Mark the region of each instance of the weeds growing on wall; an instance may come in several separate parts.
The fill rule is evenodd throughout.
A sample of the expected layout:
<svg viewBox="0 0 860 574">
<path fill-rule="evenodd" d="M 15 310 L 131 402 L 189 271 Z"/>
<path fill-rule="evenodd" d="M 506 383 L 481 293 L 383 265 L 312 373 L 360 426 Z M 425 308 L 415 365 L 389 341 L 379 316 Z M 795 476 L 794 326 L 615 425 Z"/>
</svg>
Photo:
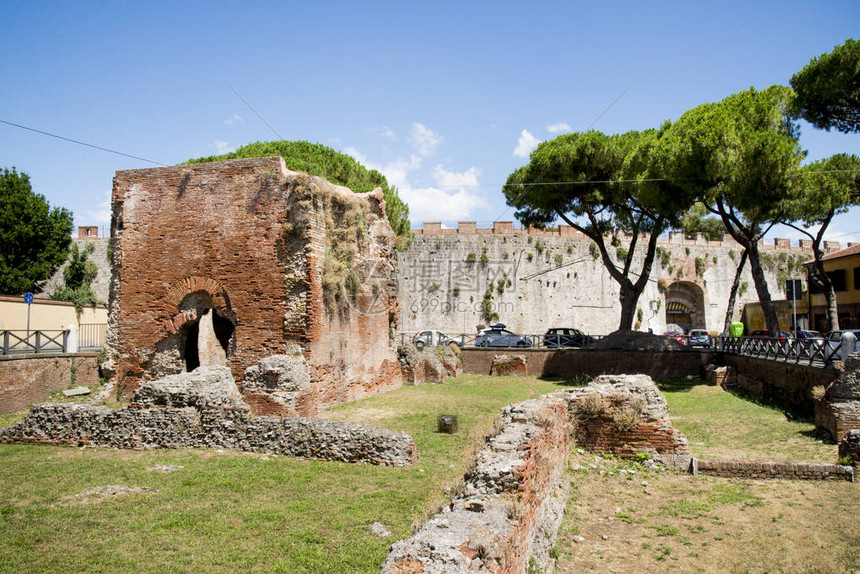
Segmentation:
<svg viewBox="0 0 860 574">
<path fill-rule="evenodd" d="M 639 414 L 643 406 L 642 400 L 638 397 L 634 397 L 621 393 L 606 395 L 594 390 L 588 390 L 576 404 L 573 414 L 575 421 L 584 422 L 590 420 L 600 420 L 610 423 L 620 432 L 626 432 L 637 426 L 641 420 Z"/>
<path fill-rule="evenodd" d="M 326 245 L 322 282 L 324 303 L 328 312 L 332 315 L 336 314 L 342 318 L 347 316 L 361 287 L 361 279 L 357 271 L 356 261 L 360 243 L 365 240 L 366 227 L 371 216 L 367 202 L 359 198 L 338 195 L 332 191 L 324 190 L 314 198 L 322 203 L 321 208 L 325 215 Z M 378 291 L 381 287 L 375 283 L 370 287 Z"/>
</svg>

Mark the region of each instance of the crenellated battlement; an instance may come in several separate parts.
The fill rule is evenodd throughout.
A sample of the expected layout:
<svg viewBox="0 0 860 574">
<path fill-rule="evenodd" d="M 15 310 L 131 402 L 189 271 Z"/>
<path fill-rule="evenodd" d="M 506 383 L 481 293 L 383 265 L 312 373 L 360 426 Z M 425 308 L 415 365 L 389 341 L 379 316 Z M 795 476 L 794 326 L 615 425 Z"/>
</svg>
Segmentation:
<svg viewBox="0 0 860 574">
<path fill-rule="evenodd" d="M 515 229 L 513 221 L 495 221 L 488 227 L 479 227 L 476 221 L 461 221 L 454 227 L 445 227 L 442 222 L 424 222 L 421 228 L 411 230 L 413 234 L 425 236 L 430 235 L 524 235 L 540 237 L 556 237 L 587 240 L 587 236 L 568 225 L 560 225 L 556 227 L 541 229 L 531 226 Z M 700 233 L 686 233 L 672 230 L 665 236 L 659 238 L 658 242 L 662 244 L 713 247 L 737 247 L 737 242 L 727 234 L 723 234 L 721 240 L 715 241 L 708 240 Z M 759 243 L 760 248 L 766 250 L 812 252 L 812 240 L 800 239 L 794 246 L 789 238 L 774 238 L 772 244 L 762 239 Z M 823 246 L 825 252 L 840 250 L 840 241 L 824 241 Z M 855 244 L 848 243 L 849 247 Z M 623 241 L 625 237 L 619 237 Z"/>
</svg>

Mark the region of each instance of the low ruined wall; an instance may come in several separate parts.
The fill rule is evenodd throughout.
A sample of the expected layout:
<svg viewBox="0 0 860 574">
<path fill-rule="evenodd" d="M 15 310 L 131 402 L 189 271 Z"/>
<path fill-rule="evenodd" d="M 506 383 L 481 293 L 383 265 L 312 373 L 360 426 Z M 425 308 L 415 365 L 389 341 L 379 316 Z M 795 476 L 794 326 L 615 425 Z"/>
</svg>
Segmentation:
<svg viewBox="0 0 860 574">
<path fill-rule="evenodd" d="M 762 462 L 740 461 L 718 461 L 693 459 L 692 470 L 694 475 L 700 474 L 730 478 L 763 479 L 823 480 L 828 479 L 846 479 L 853 482 L 854 478 L 853 469 L 849 466 L 825 463 L 797 462 Z"/>
<path fill-rule="evenodd" d="M 775 400 L 783 404 L 798 408 L 811 414 L 813 410 L 813 402 L 810 390 L 816 386 L 827 386 L 837 378 L 838 373 L 833 370 L 799 365 L 778 361 L 721 353 L 718 358 L 724 365 L 734 367 L 738 374 L 737 381 L 740 387 L 755 395 Z"/>
<path fill-rule="evenodd" d="M 838 442 L 842 440 L 846 433 L 853 429 L 860 429 L 860 401 L 852 400 L 827 400 L 823 401 L 816 401 L 814 410 L 816 427 L 819 431 L 825 431 L 833 441 Z"/>
<path fill-rule="evenodd" d="M 46 403 L 35 406 L 24 421 L 6 429 L 0 429 L 0 441 L 40 443 L 73 446 L 83 445 L 129 449 L 214 447 L 345 462 L 363 462 L 382 465 L 403 466 L 417 462 L 419 450 L 408 434 L 350 423 L 291 417 L 254 417 L 247 406 L 209 409 L 134 406 L 113 410 L 106 407 L 75 404 Z"/>
<path fill-rule="evenodd" d="M 443 511 L 432 518 L 412 537 L 393 545 L 381 571 L 388 574 L 414 574 L 424 572 L 525 572 L 531 558 L 544 571 L 550 566 L 549 550 L 553 545 L 567 499 L 567 484 L 562 478 L 571 444 L 566 401 L 559 398 L 545 398 L 511 405 L 503 410 L 496 434 L 488 439 L 484 448 L 477 454 L 475 469 L 466 475 L 463 490 Z"/>
<path fill-rule="evenodd" d="M 680 351 L 662 352 L 573 349 L 555 350 L 533 349 L 487 349 L 469 348 L 462 351 L 463 368 L 465 373 L 486 375 L 491 374 L 494 358 L 505 354 L 526 356 L 528 375 L 539 376 L 543 375 L 563 377 L 596 376 L 603 374 L 626 374 L 635 373 L 646 374 L 652 377 L 700 376 L 706 364 L 713 360 L 714 353 L 707 351 Z"/>
<path fill-rule="evenodd" d="M 0 413 L 13 412 L 25 409 L 36 403 L 43 401 L 53 392 L 70 388 L 77 385 L 93 386 L 99 383 L 97 357 L 96 353 L 81 353 L 70 355 L 53 355 L 49 356 L 31 355 L 16 357 L 0 357 Z"/>
<path fill-rule="evenodd" d="M 574 389 L 565 392 L 565 397 L 569 404 L 571 418 L 575 423 L 576 444 L 592 452 L 606 453 L 623 458 L 634 458 L 641 453 L 649 454 L 652 460 L 680 470 L 688 470 L 691 457 L 687 438 L 672 426 L 667 402 L 649 376 L 640 375 L 606 375 L 597 377 L 587 387 Z"/>
</svg>

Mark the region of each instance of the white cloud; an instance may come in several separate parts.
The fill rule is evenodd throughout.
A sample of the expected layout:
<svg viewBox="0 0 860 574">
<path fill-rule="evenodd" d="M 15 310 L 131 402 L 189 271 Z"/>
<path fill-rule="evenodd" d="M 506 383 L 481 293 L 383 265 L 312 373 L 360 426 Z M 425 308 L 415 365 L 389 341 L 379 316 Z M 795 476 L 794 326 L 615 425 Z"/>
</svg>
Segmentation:
<svg viewBox="0 0 860 574">
<path fill-rule="evenodd" d="M 412 222 L 467 220 L 472 217 L 474 211 L 487 205 L 484 199 L 475 193 L 462 189 L 454 191 L 444 190 L 434 187 L 425 188 L 404 188 L 399 190 L 400 195 L 409 206 L 410 212 L 410 218 Z"/>
<path fill-rule="evenodd" d="M 385 138 L 393 141 L 397 139 L 395 133 L 392 129 L 387 126 L 382 126 L 380 127 L 370 128 L 368 131 L 371 133 L 378 134 Z"/>
<path fill-rule="evenodd" d="M 353 147 L 349 146 L 342 151 L 347 154 L 353 157 L 362 164 L 369 169 L 374 169 L 385 175 L 390 185 L 401 187 L 408 185 L 407 180 L 409 172 L 421 168 L 421 158 L 413 153 L 408 160 L 400 159 L 390 162 L 384 165 L 378 164 L 371 161 L 362 153 Z"/>
<path fill-rule="evenodd" d="M 559 123 L 551 124 L 546 127 L 547 131 L 553 134 L 565 132 L 571 132 L 571 127 L 566 123 L 561 122 Z"/>
<path fill-rule="evenodd" d="M 443 137 L 420 123 L 414 123 L 411 132 L 410 141 L 421 155 L 427 156 L 443 141 Z"/>
<path fill-rule="evenodd" d="M 513 155 L 524 158 L 528 158 L 531 151 L 537 147 L 542 142 L 527 130 L 523 129 L 519 138 L 518 144 L 513 153 Z"/>
<path fill-rule="evenodd" d="M 230 117 L 223 121 L 226 125 L 231 126 L 235 124 L 244 124 L 244 119 L 237 113 L 235 113 Z"/>
<path fill-rule="evenodd" d="M 443 165 L 437 165 L 434 170 L 432 175 L 438 186 L 450 188 L 453 187 L 466 188 L 479 186 L 478 177 L 480 174 L 480 168 L 472 167 L 463 173 L 444 170 Z"/>
<path fill-rule="evenodd" d="M 88 211 L 86 213 L 88 225 L 109 226 L 111 218 L 111 196 L 110 192 L 106 192 L 103 201 L 98 203 L 96 210 Z"/>
<path fill-rule="evenodd" d="M 229 143 L 225 141 L 219 140 L 215 140 L 214 144 L 219 154 L 224 154 L 233 151 L 234 148 L 230 147 Z"/>
</svg>

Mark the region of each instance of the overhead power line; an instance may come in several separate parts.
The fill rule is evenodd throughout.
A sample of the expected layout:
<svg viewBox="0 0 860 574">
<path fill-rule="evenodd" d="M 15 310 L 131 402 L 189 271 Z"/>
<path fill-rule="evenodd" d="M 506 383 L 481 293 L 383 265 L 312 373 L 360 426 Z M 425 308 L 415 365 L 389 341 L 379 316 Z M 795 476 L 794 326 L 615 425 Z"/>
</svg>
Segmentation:
<svg viewBox="0 0 860 574">
<path fill-rule="evenodd" d="M 51 137 L 92 148 L 122 156 L 157 165 L 167 167 L 167 165 L 156 161 L 129 154 L 115 150 L 96 145 L 51 133 L 8 121 L 0 119 L 0 123 L 6 124 L 11 126 L 30 131 Z"/>
<path fill-rule="evenodd" d="M 225 82 L 227 86 L 256 116 L 277 136 L 279 140 L 285 140 L 263 117 L 232 87 L 229 83 Z"/>
</svg>

